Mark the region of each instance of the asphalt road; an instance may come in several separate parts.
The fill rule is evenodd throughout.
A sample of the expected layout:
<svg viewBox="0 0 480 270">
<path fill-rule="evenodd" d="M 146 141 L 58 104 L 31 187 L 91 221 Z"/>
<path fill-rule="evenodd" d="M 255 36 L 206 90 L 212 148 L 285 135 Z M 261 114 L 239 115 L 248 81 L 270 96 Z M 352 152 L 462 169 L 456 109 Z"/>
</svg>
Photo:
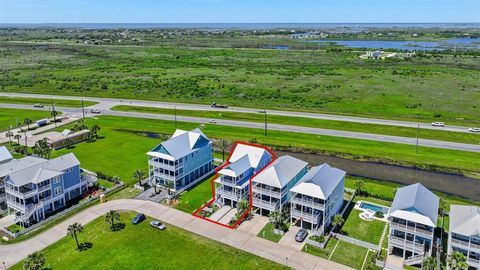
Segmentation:
<svg viewBox="0 0 480 270">
<path fill-rule="evenodd" d="M 272 124 L 268 124 L 268 130 L 273 130 L 323 135 L 357 139 L 413 145 L 416 145 L 416 138 L 413 138 L 375 134 L 355 132 L 334 130 L 306 127 Z M 112 100 L 109 101 L 100 101 L 100 103 L 89 108 L 86 112 L 86 117 L 96 116 L 96 114 L 91 114 L 89 109 L 94 108 L 101 110 L 101 115 L 106 115 L 167 120 L 174 120 L 174 115 L 168 115 L 119 111 L 115 111 L 108 109 L 113 106 L 126 103 Z M 423 139 L 418 139 L 418 145 L 421 146 L 476 152 L 480 152 L 480 145 L 440 141 Z M 216 119 L 216 125 L 220 125 L 242 127 L 264 129 L 264 123 Z M 73 117 L 78 118 L 82 116 L 82 112 L 81 108 L 73 108 L 57 107 L 56 109 Z M 198 123 L 207 123 L 209 119 L 197 117 L 181 116 L 176 115 L 178 121 Z M 32 105 L 12 104 L 0 104 L 0 108 L 9 108 L 32 109 Z M 0 134 L 0 140 L 6 135 Z M 42 109 L 49 110 L 49 106 Z"/>
</svg>

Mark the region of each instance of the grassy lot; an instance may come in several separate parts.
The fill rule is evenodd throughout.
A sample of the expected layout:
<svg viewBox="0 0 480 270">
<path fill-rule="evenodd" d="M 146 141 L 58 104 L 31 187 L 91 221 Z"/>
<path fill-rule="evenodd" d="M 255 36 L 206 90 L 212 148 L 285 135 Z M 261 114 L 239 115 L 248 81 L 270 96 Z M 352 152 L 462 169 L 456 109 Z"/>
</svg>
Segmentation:
<svg viewBox="0 0 480 270">
<path fill-rule="evenodd" d="M 339 241 L 338 245 L 333 254 L 331 260 L 341 264 L 349 266 L 355 269 L 361 269 L 364 259 L 367 254 L 368 249 L 351 244 L 343 241 Z"/>
<path fill-rule="evenodd" d="M 359 115 L 429 121 L 436 120 L 449 123 L 478 124 L 480 120 L 478 83 L 480 76 L 477 58 L 459 55 L 427 55 L 407 60 L 395 60 L 379 61 L 358 59 L 359 52 L 347 50 L 279 50 L 208 48 L 225 41 L 218 42 L 214 37 L 179 37 L 177 42 L 161 39 L 162 46 L 147 44 L 140 46 L 109 46 L 59 45 L 52 44 L 43 50 L 38 50 L 30 43 L 1 42 L 0 58 L 2 91 L 13 92 L 29 92 L 65 95 L 96 96 L 120 98 L 150 99 L 201 103 L 208 104 L 215 101 L 229 105 L 276 108 Z M 247 38 L 252 46 L 265 42 L 265 38 Z M 228 37 L 228 42 L 242 43 L 246 39 L 237 37 Z"/>
<path fill-rule="evenodd" d="M 350 237 L 357 239 L 377 245 L 379 242 L 384 228 L 387 223 L 378 220 L 366 221 L 362 220 L 358 215 L 363 211 L 353 209 L 348 216 L 341 230 L 341 233 Z"/>
<path fill-rule="evenodd" d="M 476 172 L 480 171 L 480 160 L 477 153 L 423 147 L 419 147 L 419 154 L 415 154 L 414 146 L 335 137 L 277 131 L 270 131 L 268 137 L 264 136 L 262 130 L 237 127 L 231 127 L 207 124 L 203 129 L 207 136 L 215 138 L 225 138 L 233 141 L 240 140 L 249 141 L 253 140 L 263 144 L 283 147 L 304 148 L 324 153 L 332 153 L 357 159 L 381 161 L 398 164 L 416 164 L 421 167 L 433 167 L 448 170 L 472 171 Z M 150 132 L 171 134 L 175 130 L 173 121 L 106 116 L 101 116 L 96 119 L 86 119 L 87 125 L 97 124 L 102 128 L 101 135 L 105 137 L 94 143 L 79 144 L 72 150 L 81 160 L 86 168 L 93 170 L 105 170 L 108 174 L 121 176 L 123 180 L 128 182 L 134 170 L 139 169 L 146 169 L 146 153 L 161 141 L 136 134 L 142 132 Z M 199 124 L 178 122 L 178 128 L 185 129 L 194 129 Z M 91 158 L 92 148 L 97 153 L 98 158 Z M 69 150 L 59 150 L 58 154 L 64 153 Z M 128 154 L 128 160 L 120 158 Z"/>
<path fill-rule="evenodd" d="M 131 187 L 127 187 L 118 191 L 111 193 L 106 196 L 108 201 L 119 199 L 127 199 L 132 198 L 141 193 L 141 191 L 135 188 Z"/>
<path fill-rule="evenodd" d="M 102 186 L 106 188 L 111 188 L 113 185 L 113 183 L 106 180 L 100 179 L 98 179 L 97 183 Z"/>
<path fill-rule="evenodd" d="M 334 239 L 335 238 L 330 238 L 330 239 L 325 247 L 325 249 L 321 249 L 314 246 L 308 245 L 310 244 L 305 244 L 302 250 L 303 251 L 311 254 L 317 256 L 327 259 L 328 259 L 336 245 L 337 245 L 338 240 Z"/>
<path fill-rule="evenodd" d="M 169 225 L 165 231 L 159 231 L 149 227 L 150 218 L 136 226 L 130 224 L 130 220 L 136 214 L 124 211 L 121 215 L 121 222 L 127 225 L 125 229 L 117 232 L 111 232 L 103 217 L 99 218 L 84 226 L 84 233 L 79 235 L 79 242 L 91 241 L 94 245 L 91 249 L 81 252 L 75 251 L 75 242 L 71 237 L 67 236 L 42 251 L 46 257 L 46 264 L 55 269 L 184 269 L 197 269 L 211 266 L 220 269 L 256 269 L 260 268 L 271 269 L 279 269 L 284 268 L 277 264 L 248 253 L 238 250 Z M 22 262 L 10 269 L 22 269 Z"/>
<path fill-rule="evenodd" d="M 270 223 L 267 223 L 257 235 L 257 236 L 268 240 L 273 242 L 277 242 L 277 243 L 281 240 L 282 236 L 274 233 L 273 232 L 274 225 L 273 224 L 269 222 Z"/>
<path fill-rule="evenodd" d="M 14 109 L 10 109 L 2 108 L 0 115 L 0 131 L 4 131 L 9 130 L 10 126 L 17 127 L 17 119 L 23 127 L 23 124 L 24 119 L 29 118 L 35 121 L 41 119 L 50 117 L 50 112 L 46 111 L 36 110 Z"/>
<path fill-rule="evenodd" d="M 212 198 L 211 181 L 212 178 L 208 178 L 210 179 L 205 180 L 197 185 L 193 188 L 180 194 L 178 200 L 178 204 L 173 206 L 177 209 L 187 213 L 192 213 Z"/>
<path fill-rule="evenodd" d="M 378 134 L 407 137 L 417 137 L 417 129 L 413 128 L 401 127 L 384 125 L 325 120 L 300 117 L 294 117 L 274 115 L 268 115 L 268 123 L 276 124 L 300 126 L 329 129 Z M 218 119 L 248 121 L 251 122 L 264 122 L 264 115 L 259 113 L 242 113 L 225 111 L 221 112 L 217 111 L 204 111 L 182 110 L 176 110 L 177 115 Z M 480 142 L 480 135 L 476 134 L 444 131 L 439 130 L 421 129 L 419 133 L 420 138 L 436 140 L 449 141 L 475 144 Z M 176 112 L 172 109 L 169 109 L 137 106 L 119 105 L 112 108 L 113 110 L 172 115 Z"/>
<path fill-rule="evenodd" d="M 32 98 L 12 97 L 0 96 L 0 103 L 15 104 L 41 104 L 49 108 L 52 104 L 57 107 L 70 107 L 79 108 L 83 106 L 80 100 L 74 100 L 54 99 Z M 92 106 L 99 102 L 89 101 L 83 101 L 84 107 Z"/>
</svg>

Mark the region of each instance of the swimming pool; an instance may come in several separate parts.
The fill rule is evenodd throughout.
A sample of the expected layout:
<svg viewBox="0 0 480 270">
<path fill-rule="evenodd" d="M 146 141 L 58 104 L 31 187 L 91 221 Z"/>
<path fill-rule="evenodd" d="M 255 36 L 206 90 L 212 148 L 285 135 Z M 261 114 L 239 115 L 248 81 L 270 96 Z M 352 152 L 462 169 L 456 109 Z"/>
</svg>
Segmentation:
<svg viewBox="0 0 480 270">
<path fill-rule="evenodd" d="M 381 212 L 385 214 L 388 214 L 389 208 L 387 207 L 382 206 L 374 204 L 367 202 L 361 202 L 359 207 L 363 209 L 366 209 L 371 210 L 375 212 Z"/>
</svg>

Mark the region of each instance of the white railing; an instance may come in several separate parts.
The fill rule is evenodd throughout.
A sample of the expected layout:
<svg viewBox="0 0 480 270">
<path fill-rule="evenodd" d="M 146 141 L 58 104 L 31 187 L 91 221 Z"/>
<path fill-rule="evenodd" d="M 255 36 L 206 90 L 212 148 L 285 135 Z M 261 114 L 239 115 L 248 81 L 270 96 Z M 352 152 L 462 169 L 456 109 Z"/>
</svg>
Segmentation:
<svg viewBox="0 0 480 270">
<path fill-rule="evenodd" d="M 429 231 L 411 226 L 409 226 L 393 222 L 391 222 L 391 227 L 395 229 L 399 229 L 400 230 L 410 232 L 416 234 L 420 234 L 430 237 L 434 236 L 433 235 L 433 230 L 431 231 Z"/>
<path fill-rule="evenodd" d="M 389 241 L 393 244 L 401 245 L 403 247 L 415 250 L 420 252 L 424 252 L 424 248 L 425 248 L 424 244 L 416 243 L 416 242 L 405 239 L 395 236 L 390 235 L 392 236 L 389 237 Z"/>
<path fill-rule="evenodd" d="M 36 194 L 38 190 L 34 189 L 25 192 L 21 192 L 10 188 L 6 188 L 5 191 L 5 192 L 10 194 L 16 197 L 25 199 L 26 198 L 30 197 Z"/>
<path fill-rule="evenodd" d="M 7 199 L 7 206 L 8 206 L 15 209 L 16 210 L 23 212 L 25 212 L 27 208 L 26 207 L 25 205 L 18 203 L 17 203 L 13 201 L 8 201 Z"/>
<path fill-rule="evenodd" d="M 477 267 L 477 268 L 480 267 L 480 260 L 479 260 L 472 258 L 469 257 L 467 261 L 470 266 Z"/>
<path fill-rule="evenodd" d="M 263 200 L 259 198 L 254 197 L 252 201 L 253 201 L 253 206 L 258 207 L 264 208 L 269 210 L 273 211 L 279 208 L 279 201 L 275 202 L 271 202 Z"/>
<path fill-rule="evenodd" d="M 323 210 L 324 209 L 324 205 L 325 204 L 316 202 L 313 200 L 309 200 L 301 198 L 296 197 L 292 197 L 291 200 L 292 203 L 299 204 L 306 206 L 315 208 Z"/>
<path fill-rule="evenodd" d="M 306 221 L 315 223 L 315 225 L 318 221 L 318 216 L 322 215 L 321 214 L 321 212 L 317 214 L 315 214 L 304 212 L 297 210 L 296 211 L 295 209 L 291 211 L 291 214 L 293 218 L 302 219 Z"/>
<path fill-rule="evenodd" d="M 257 185 L 256 185 L 251 189 L 256 193 L 260 193 L 265 195 L 274 197 L 279 198 L 281 198 L 281 194 L 282 195 L 280 191 L 274 191 L 270 189 L 263 188 Z"/>
<path fill-rule="evenodd" d="M 22 221 L 24 222 L 30 218 L 30 217 L 34 212 L 37 208 L 37 205 L 33 204 L 29 204 L 26 208 L 25 212 L 20 216 L 17 216 L 14 221 L 15 223 L 18 222 Z"/>
<path fill-rule="evenodd" d="M 412 256 L 404 260 L 404 265 L 410 265 L 421 264 L 424 258 L 424 256 L 423 254 L 419 254 L 419 255 Z"/>
<path fill-rule="evenodd" d="M 156 176 L 166 180 L 175 181 L 175 180 L 174 176 L 172 176 L 164 174 L 158 172 L 154 172 L 154 176 Z"/>
<path fill-rule="evenodd" d="M 464 248 L 471 249 L 475 249 L 479 251 L 480 251 L 480 245 L 475 244 L 470 242 L 465 241 L 452 238 L 451 241 L 451 243 L 457 246 L 460 246 Z"/>
<path fill-rule="evenodd" d="M 38 192 L 42 192 L 46 190 L 51 190 L 51 184 L 49 184 L 38 188 Z"/>
<path fill-rule="evenodd" d="M 182 164 L 172 165 L 167 164 L 160 162 L 152 160 L 150 160 L 149 159 L 148 164 L 156 167 L 161 168 L 172 170 L 174 170 L 178 169 L 183 166 L 183 162 Z"/>
<path fill-rule="evenodd" d="M 216 189 L 216 194 L 221 195 L 223 197 L 228 198 L 234 200 L 238 200 L 236 199 L 241 198 L 241 196 L 233 191 L 227 191 L 220 187 Z"/>
</svg>

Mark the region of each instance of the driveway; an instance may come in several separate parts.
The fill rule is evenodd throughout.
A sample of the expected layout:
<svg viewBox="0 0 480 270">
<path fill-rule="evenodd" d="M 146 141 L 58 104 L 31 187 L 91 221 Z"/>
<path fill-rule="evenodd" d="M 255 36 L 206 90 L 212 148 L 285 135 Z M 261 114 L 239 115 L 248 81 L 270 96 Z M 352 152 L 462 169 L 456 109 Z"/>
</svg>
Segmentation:
<svg viewBox="0 0 480 270">
<path fill-rule="evenodd" d="M 247 233 L 251 235 L 256 236 L 263 228 L 269 221 L 268 217 L 263 216 L 259 215 L 253 215 L 251 219 L 243 222 L 241 224 L 237 229 L 239 231 Z"/>
<path fill-rule="evenodd" d="M 284 235 L 279 242 L 280 245 L 292 248 L 296 250 L 301 250 L 303 247 L 305 243 L 305 241 L 304 241 L 300 243 L 296 241 L 295 240 L 295 236 L 296 234 L 301 228 L 297 226 L 291 226 L 287 232 Z"/>
<path fill-rule="evenodd" d="M 238 230 L 229 229 L 206 221 L 195 217 L 189 214 L 153 202 L 133 199 L 120 199 L 93 206 L 81 212 L 46 231 L 30 239 L 16 244 L 6 245 L 0 245 L 0 260 L 5 262 L 6 268 L 11 266 L 27 257 L 27 255 L 39 250 L 43 249 L 66 236 L 67 228 L 70 224 L 77 222 L 84 224 L 88 223 L 111 210 L 120 210 L 141 212 L 149 216 L 163 221 L 191 232 L 214 240 L 273 261 L 297 269 L 352 269 L 347 267 L 297 250 L 287 246 L 280 245 Z"/>
<path fill-rule="evenodd" d="M 4 217 L 0 219 L 0 229 L 6 228 L 7 227 L 15 223 L 14 221 L 15 217 L 15 215 L 11 214 L 12 215 L 7 215 Z"/>
</svg>

